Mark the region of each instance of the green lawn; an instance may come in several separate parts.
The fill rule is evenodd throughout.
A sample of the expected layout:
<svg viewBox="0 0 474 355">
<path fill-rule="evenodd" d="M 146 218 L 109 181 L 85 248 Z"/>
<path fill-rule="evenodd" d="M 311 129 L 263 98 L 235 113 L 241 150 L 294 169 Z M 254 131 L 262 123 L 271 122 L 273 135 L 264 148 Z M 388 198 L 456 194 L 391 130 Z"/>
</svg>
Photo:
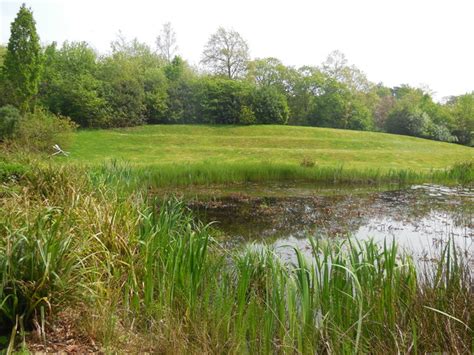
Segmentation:
<svg viewBox="0 0 474 355">
<path fill-rule="evenodd" d="M 110 179 L 127 179 L 141 185 L 154 186 L 277 181 L 303 181 L 327 183 L 415 183 L 433 181 L 451 183 L 470 182 L 474 173 L 473 164 L 448 174 L 443 170 L 457 163 L 474 161 L 474 149 L 463 146 L 389 134 L 308 127 L 273 126 L 149 125 L 124 129 L 81 131 L 77 133 L 68 158 L 57 158 L 64 162 L 74 162 L 80 165 L 96 167 Z M 300 164 L 304 159 L 315 162 L 314 167 L 304 167 Z"/>
<path fill-rule="evenodd" d="M 112 158 L 125 160 L 135 165 L 146 166 L 159 165 L 168 163 L 181 164 L 206 162 L 219 163 L 252 163 L 299 164 L 306 156 L 320 166 L 341 166 L 352 168 L 409 169 L 421 170 L 447 167 L 456 162 L 474 160 L 474 149 L 458 145 L 389 134 L 308 127 L 270 126 L 214 126 L 192 125 L 150 125 L 124 129 L 85 131 L 77 133 L 71 152 L 71 159 L 86 163 L 100 163 Z"/>
</svg>

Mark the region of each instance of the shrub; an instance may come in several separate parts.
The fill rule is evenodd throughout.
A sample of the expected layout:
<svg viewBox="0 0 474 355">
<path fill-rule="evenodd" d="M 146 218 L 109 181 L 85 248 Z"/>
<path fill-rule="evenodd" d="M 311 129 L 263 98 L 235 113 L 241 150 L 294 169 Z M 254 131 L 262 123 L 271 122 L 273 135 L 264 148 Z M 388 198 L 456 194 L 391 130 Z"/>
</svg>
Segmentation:
<svg viewBox="0 0 474 355">
<path fill-rule="evenodd" d="M 221 124 L 235 124 L 239 123 L 242 110 L 248 100 L 248 95 L 251 90 L 246 83 L 228 79 L 220 78 L 209 78 L 205 80 L 204 84 L 201 88 L 202 93 L 198 93 L 200 105 L 202 112 L 203 119 L 207 122 Z"/>
<path fill-rule="evenodd" d="M 18 123 L 20 119 L 20 113 L 18 109 L 10 105 L 8 105 L 0 108 L 0 141 L 4 140 L 11 137 L 14 133 Z"/>
<path fill-rule="evenodd" d="M 287 124 L 289 115 L 289 108 L 285 96 L 281 94 L 274 89 L 270 88 L 260 88 L 255 91 L 253 99 L 253 110 L 255 113 L 256 119 L 258 123 L 267 124 Z"/>
<path fill-rule="evenodd" d="M 240 120 L 239 120 L 241 124 L 248 125 L 254 124 L 256 123 L 256 119 L 255 114 L 251 108 L 247 106 L 242 106 L 240 116 Z"/>
<path fill-rule="evenodd" d="M 51 151 L 52 147 L 57 144 L 63 148 L 68 146 L 72 137 L 71 133 L 76 129 L 77 125 L 68 118 L 63 116 L 58 116 L 43 110 L 38 110 L 35 112 L 24 116 L 19 122 L 17 131 L 13 142 L 17 147 L 31 151 L 42 152 Z"/>
<path fill-rule="evenodd" d="M 396 109 L 390 113 L 388 117 L 386 122 L 386 126 L 387 132 L 392 133 L 420 137 L 424 136 L 425 130 L 430 121 L 430 117 L 423 111 L 417 108 L 404 107 L 400 109 Z"/>
<path fill-rule="evenodd" d="M 386 124 L 387 131 L 390 133 L 394 133 L 432 139 L 442 141 L 452 142 L 456 141 L 456 137 L 452 135 L 444 125 L 435 123 L 426 112 L 418 108 L 404 107 L 400 109 L 396 109 L 390 113 L 387 119 Z"/>
<path fill-rule="evenodd" d="M 436 124 L 430 120 L 426 126 L 425 131 L 425 137 L 428 138 L 435 140 L 449 142 L 457 142 L 457 137 L 452 135 L 449 130 L 446 126 L 440 124 Z"/>
</svg>

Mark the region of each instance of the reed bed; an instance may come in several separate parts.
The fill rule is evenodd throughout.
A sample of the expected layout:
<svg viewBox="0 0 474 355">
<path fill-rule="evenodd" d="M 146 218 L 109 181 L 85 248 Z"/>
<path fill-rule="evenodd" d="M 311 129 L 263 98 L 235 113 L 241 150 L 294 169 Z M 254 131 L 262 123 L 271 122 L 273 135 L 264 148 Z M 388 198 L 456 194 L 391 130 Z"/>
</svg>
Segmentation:
<svg viewBox="0 0 474 355">
<path fill-rule="evenodd" d="M 350 169 L 343 166 L 335 167 L 307 167 L 298 165 L 266 163 L 259 164 L 253 163 L 228 163 L 218 164 L 209 162 L 186 165 L 163 165 L 144 167 L 136 166 L 120 160 L 110 160 L 97 166 L 82 166 L 82 170 L 86 168 L 93 179 L 105 182 L 127 186 L 134 190 L 138 188 L 151 188 L 199 185 L 207 185 L 245 183 L 280 183 L 284 182 L 297 183 L 301 182 L 323 185 L 373 185 L 396 184 L 401 186 L 409 184 L 430 183 L 439 183 L 447 185 L 472 185 L 474 181 L 474 162 L 457 163 L 446 169 L 419 171 L 407 169 Z"/>
<path fill-rule="evenodd" d="M 312 256 L 308 257 L 295 248 L 296 262 L 285 265 L 270 248 L 222 249 L 216 230 L 196 220 L 180 201 L 172 198 L 160 203 L 141 190 L 130 193 L 126 184 L 127 170 L 111 175 L 91 173 L 72 167 L 37 167 L 17 181 L 3 183 L 0 196 L 0 346 L 7 352 L 54 340 L 52 330 L 61 313 L 73 314 L 72 325 L 80 336 L 100 345 L 100 351 L 116 351 L 176 353 L 375 353 L 388 352 L 417 353 L 434 352 L 473 353 L 474 310 L 472 274 L 467 263 L 452 244 L 448 244 L 436 262 L 427 263 L 424 270 L 417 268 L 410 256 L 399 252 L 395 242 L 379 245 L 372 242 L 312 242 Z"/>
</svg>

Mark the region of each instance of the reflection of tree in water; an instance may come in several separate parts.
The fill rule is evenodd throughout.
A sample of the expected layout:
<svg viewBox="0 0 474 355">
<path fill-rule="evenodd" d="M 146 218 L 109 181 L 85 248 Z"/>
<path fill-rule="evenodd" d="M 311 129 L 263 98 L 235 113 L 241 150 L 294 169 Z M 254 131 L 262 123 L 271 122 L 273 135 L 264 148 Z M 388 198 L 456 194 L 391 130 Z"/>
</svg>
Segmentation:
<svg viewBox="0 0 474 355">
<path fill-rule="evenodd" d="M 450 194 L 442 194 L 430 192 L 424 189 L 413 189 L 380 193 L 375 205 L 377 216 L 381 217 L 388 216 L 395 221 L 409 223 L 414 225 L 424 218 L 444 216 L 445 219 L 449 219 L 451 223 L 454 227 L 467 228 L 473 228 L 474 198 L 474 194 L 466 195 L 458 195 L 454 192 Z"/>
<path fill-rule="evenodd" d="M 279 238 L 291 235 L 295 237 L 305 237 L 307 233 L 333 236 L 351 234 L 371 221 L 385 219 L 417 226 L 422 218 L 426 223 L 417 227 L 427 229 L 426 221 L 442 214 L 454 226 L 472 230 L 474 198 L 472 193 L 464 194 L 444 194 L 421 188 L 404 190 L 361 194 L 350 194 L 328 196 L 255 198 L 240 194 L 221 198 L 210 201 L 192 201 L 189 206 L 197 213 L 198 217 L 206 221 L 218 221 L 217 227 L 227 235 L 246 239 Z"/>
</svg>

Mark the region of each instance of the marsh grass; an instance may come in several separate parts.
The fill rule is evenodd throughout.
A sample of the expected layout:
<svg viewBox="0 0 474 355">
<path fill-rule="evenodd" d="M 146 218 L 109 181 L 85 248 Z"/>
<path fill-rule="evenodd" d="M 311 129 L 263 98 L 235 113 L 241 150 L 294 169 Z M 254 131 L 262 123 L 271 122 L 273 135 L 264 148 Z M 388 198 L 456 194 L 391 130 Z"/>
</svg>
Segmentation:
<svg viewBox="0 0 474 355">
<path fill-rule="evenodd" d="M 43 336 L 35 341 L 47 342 L 57 312 L 73 308 L 78 314 L 74 326 L 101 346 L 104 351 L 143 351 L 169 353 L 328 353 L 437 352 L 467 353 L 473 350 L 473 325 L 472 278 L 467 261 L 460 257 L 453 244 L 448 244 L 437 262 L 427 265 L 424 271 L 416 268 L 412 259 L 398 251 L 396 243 L 378 245 L 373 242 L 337 242 L 323 243 L 312 240 L 312 256 L 308 257 L 295 248 L 296 258 L 295 264 L 284 264 L 270 248 L 235 250 L 221 250 L 211 226 L 199 224 L 179 200 L 171 199 L 160 204 L 140 192 L 122 193 L 117 176 L 123 181 L 134 174 L 125 169 L 119 174 L 88 174 L 76 168 L 39 167 L 31 174 L 1 195 L 0 231 L 1 303 L 2 335 L 10 337 L 10 349 L 22 343 L 22 332 L 34 330 Z"/>
<path fill-rule="evenodd" d="M 372 185 L 395 184 L 402 186 L 408 184 L 425 183 L 460 184 L 469 185 L 474 183 L 474 164 L 469 162 L 457 164 L 447 169 L 433 170 L 422 172 L 411 170 L 357 169 L 350 169 L 343 166 L 335 167 L 309 167 L 296 165 L 264 163 L 265 164 L 247 163 L 219 164 L 213 163 L 200 163 L 192 165 L 167 165 L 151 167 L 139 167 L 120 160 L 111 160 L 99 166 L 90 168 L 89 173 L 94 181 L 128 187 L 132 189 L 143 188 L 154 189 L 152 188 L 198 185 L 215 185 L 249 183 L 258 183 L 267 184 L 287 182 L 294 183 L 303 182 L 324 185 Z"/>
</svg>

